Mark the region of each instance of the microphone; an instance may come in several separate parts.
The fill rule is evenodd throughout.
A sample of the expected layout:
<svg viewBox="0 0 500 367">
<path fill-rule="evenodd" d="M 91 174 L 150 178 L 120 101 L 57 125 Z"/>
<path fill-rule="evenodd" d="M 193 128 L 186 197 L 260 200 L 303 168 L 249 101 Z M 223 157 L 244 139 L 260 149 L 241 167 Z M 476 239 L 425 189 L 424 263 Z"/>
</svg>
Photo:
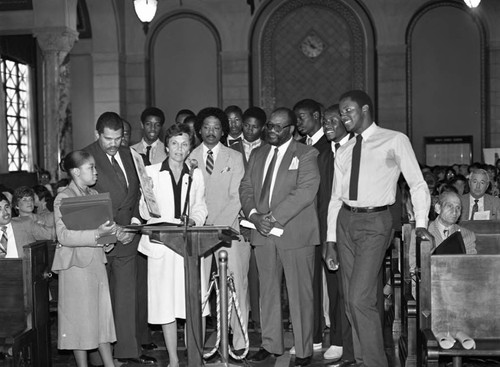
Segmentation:
<svg viewBox="0 0 500 367">
<path fill-rule="evenodd" d="M 195 169 L 198 168 L 198 161 L 195 159 L 190 159 L 189 162 L 190 167 L 189 174 L 190 178 L 192 178 Z"/>
</svg>

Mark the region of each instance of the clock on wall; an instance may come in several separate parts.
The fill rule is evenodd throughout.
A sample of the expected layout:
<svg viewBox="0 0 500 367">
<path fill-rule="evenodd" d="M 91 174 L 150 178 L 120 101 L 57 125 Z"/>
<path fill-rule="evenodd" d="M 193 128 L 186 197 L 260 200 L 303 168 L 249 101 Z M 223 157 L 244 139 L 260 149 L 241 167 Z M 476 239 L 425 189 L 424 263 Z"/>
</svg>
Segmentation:
<svg viewBox="0 0 500 367">
<path fill-rule="evenodd" d="M 325 50 L 325 44 L 316 34 L 312 33 L 307 35 L 300 44 L 300 49 L 304 55 L 312 59 L 317 57 Z"/>
</svg>

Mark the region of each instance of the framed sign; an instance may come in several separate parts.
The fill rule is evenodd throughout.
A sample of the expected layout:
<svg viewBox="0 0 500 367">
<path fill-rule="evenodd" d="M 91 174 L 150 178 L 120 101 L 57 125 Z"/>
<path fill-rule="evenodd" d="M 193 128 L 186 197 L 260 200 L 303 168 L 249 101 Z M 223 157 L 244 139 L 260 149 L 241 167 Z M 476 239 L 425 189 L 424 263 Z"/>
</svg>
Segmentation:
<svg viewBox="0 0 500 367">
<path fill-rule="evenodd" d="M 425 137 L 425 147 L 426 165 L 431 166 L 450 166 L 454 164 L 472 164 L 473 136 L 440 136 L 438 137 Z"/>
</svg>

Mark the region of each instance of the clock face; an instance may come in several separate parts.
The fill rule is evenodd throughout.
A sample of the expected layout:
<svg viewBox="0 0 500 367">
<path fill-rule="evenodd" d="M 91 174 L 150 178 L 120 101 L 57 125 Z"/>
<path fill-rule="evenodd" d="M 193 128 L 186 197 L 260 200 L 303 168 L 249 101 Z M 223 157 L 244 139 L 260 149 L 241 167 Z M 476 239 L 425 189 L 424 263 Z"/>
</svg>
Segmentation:
<svg viewBox="0 0 500 367">
<path fill-rule="evenodd" d="M 318 36 L 314 34 L 310 34 L 300 43 L 300 48 L 304 55 L 310 58 L 316 58 L 322 53 L 325 48 L 325 44 Z"/>
</svg>

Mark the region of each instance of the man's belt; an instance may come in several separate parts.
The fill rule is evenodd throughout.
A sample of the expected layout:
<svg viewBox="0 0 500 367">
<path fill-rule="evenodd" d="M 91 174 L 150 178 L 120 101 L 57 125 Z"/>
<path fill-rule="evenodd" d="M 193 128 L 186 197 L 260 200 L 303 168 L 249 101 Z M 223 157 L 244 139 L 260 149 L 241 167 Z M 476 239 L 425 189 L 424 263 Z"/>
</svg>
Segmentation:
<svg viewBox="0 0 500 367">
<path fill-rule="evenodd" d="M 343 208 L 354 213 L 371 213 L 383 211 L 388 209 L 388 205 L 376 207 L 352 207 L 344 203 L 343 204 Z"/>
</svg>

